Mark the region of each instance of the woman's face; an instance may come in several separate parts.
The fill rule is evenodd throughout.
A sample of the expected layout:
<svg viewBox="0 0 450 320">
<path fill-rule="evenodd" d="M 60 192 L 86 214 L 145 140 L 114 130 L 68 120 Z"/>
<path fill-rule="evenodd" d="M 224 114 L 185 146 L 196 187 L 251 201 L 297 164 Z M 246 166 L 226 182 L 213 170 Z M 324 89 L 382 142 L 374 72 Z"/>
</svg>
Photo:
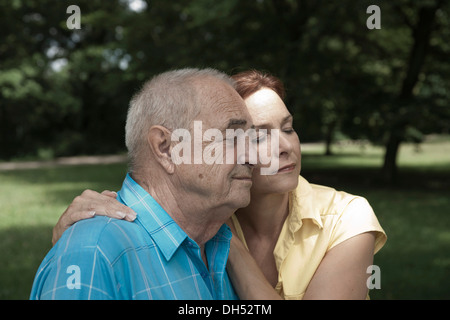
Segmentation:
<svg viewBox="0 0 450 320">
<path fill-rule="evenodd" d="M 277 158 L 279 164 L 278 169 L 274 175 L 262 175 L 259 168 L 254 169 L 252 178 L 253 184 L 251 190 L 252 194 L 261 194 L 286 193 L 296 188 L 301 168 L 301 157 L 300 142 L 297 134 L 293 128 L 293 118 L 283 102 L 276 92 L 267 88 L 263 88 L 249 96 L 244 100 L 251 116 L 256 129 L 267 129 L 268 139 L 268 144 L 272 143 L 274 137 L 271 134 L 271 129 L 279 129 L 279 147 L 278 154 L 270 154 L 271 146 L 268 147 L 267 156 L 272 156 L 272 161 Z"/>
</svg>

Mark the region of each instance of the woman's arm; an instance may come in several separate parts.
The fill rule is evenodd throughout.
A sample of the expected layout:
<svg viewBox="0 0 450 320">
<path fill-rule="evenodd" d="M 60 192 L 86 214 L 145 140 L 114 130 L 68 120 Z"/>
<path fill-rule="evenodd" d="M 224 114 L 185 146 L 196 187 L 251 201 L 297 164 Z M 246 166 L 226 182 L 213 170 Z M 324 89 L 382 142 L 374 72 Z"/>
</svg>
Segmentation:
<svg viewBox="0 0 450 320">
<path fill-rule="evenodd" d="M 231 242 L 229 255 L 227 265 L 228 274 L 239 297 L 244 300 L 281 300 L 281 298 L 267 280 L 255 261 L 248 251 L 237 237 L 233 235 Z"/>
<path fill-rule="evenodd" d="M 327 252 L 316 271 L 305 293 L 303 299 L 317 300 L 322 299 L 366 299 L 368 291 L 367 280 L 369 276 L 366 272 L 368 267 L 373 264 L 373 260 L 375 241 L 375 234 L 372 232 L 366 232 L 353 237 L 337 245 Z"/>
<path fill-rule="evenodd" d="M 76 197 L 62 215 L 53 230 L 53 234 L 52 241 L 53 245 L 57 242 L 65 230 L 76 222 L 80 220 L 91 218 L 96 215 L 107 216 L 118 219 L 124 219 L 128 221 L 134 221 L 136 214 L 133 210 L 117 201 L 116 199 L 117 195 L 115 192 L 105 190 L 101 193 L 90 190 L 85 190 L 81 195 Z"/>
</svg>

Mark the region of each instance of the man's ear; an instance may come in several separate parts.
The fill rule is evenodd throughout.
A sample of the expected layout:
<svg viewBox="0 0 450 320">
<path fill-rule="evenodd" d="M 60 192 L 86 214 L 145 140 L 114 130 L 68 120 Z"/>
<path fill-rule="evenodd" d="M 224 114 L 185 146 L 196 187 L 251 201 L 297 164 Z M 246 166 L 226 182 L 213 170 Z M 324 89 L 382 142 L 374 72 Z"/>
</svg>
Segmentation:
<svg viewBox="0 0 450 320">
<path fill-rule="evenodd" d="M 162 126 L 156 125 L 151 127 L 149 131 L 147 136 L 147 140 L 149 147 L 151 153 L 153 153 L 155 160 L 159 162 L 162 167 L 171 175 L 174 171 L 175 166 L 171 157 L 171 132 L 166 128 Z"/>
</svg>

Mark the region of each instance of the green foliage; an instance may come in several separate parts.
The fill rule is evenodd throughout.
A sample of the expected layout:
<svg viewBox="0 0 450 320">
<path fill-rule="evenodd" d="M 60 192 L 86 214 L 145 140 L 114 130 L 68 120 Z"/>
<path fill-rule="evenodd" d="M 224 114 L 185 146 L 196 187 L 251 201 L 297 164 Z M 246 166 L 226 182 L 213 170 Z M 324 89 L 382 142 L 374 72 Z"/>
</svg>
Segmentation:
<svg viewBox="0 0 450 320">
<path fill-rule="evenodd" d="M 0 38 L 0 159 L 38 154 L 40 150 L 51 150 L 55 156 L 88 153 L 111 153 L 124 150 L 123 135 L 127 106 L 131 96 L 152 75 L 169 69 L 185 67 L 215 67 L 229 73 L 251 68 L 266 70 L 280 77 L 285 83 L 288 95 L 285 101 L 295 116 L 295 125 L 302 141 L 331 140 L 341 133 L 353 138 L 365 138 L 383 145 L 395 132 L 401 140 L 420 140 L 422 134 L 448 132 L 450 120 L 449 96 L 450 6 L 448 2 L 437 0 L 424 1 L 404 0 L 392 2 L 343 0 L 326 3 L 314 0 L 293 0 L 215 1 L 207 0 L 147 1 L 142 10 L 132 10 L 128 0 L 101 1 L 81 0 L 69 2 L 81 8 L 81 30 L 69 30 L 66 25 L 68 1 L 2 0 L 0 4 Z M 373 3 L 381 7 L 381 30 L 370 30 L 366 27 L 367 7 Z"/>
</svg>

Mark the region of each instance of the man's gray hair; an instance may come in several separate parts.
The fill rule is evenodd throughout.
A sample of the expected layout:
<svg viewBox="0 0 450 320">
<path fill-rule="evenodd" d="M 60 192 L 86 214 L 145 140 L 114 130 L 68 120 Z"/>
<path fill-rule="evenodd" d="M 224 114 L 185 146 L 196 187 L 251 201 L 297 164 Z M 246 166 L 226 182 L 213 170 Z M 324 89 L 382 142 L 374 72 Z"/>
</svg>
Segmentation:
<svg viewBox="0 0 450 320">
<path fill-rule="evenodd" d="M 125 130 L 125 140 L 128 151 L 129 163 L 129 170 L 133 171 L 141 153 L 147 143 L 147 135 L 151 126 L 156 125 L 160 125 L 172 130 L 180 128 L 189 129 L 190 124 L 200 112 L 202 104 L 206 101 L 204 97 L 199 96 L 199 89 L 194 80 L 211 77 L 221 80 L 235 87 L 234 82 L 229 76 L 217 70 L 209 68 L 205 69 L 187 68 L 165 72 L 154 77 L 143 85 L 142 89 L 132 98 L 128 111 Z"/>
</svg>

